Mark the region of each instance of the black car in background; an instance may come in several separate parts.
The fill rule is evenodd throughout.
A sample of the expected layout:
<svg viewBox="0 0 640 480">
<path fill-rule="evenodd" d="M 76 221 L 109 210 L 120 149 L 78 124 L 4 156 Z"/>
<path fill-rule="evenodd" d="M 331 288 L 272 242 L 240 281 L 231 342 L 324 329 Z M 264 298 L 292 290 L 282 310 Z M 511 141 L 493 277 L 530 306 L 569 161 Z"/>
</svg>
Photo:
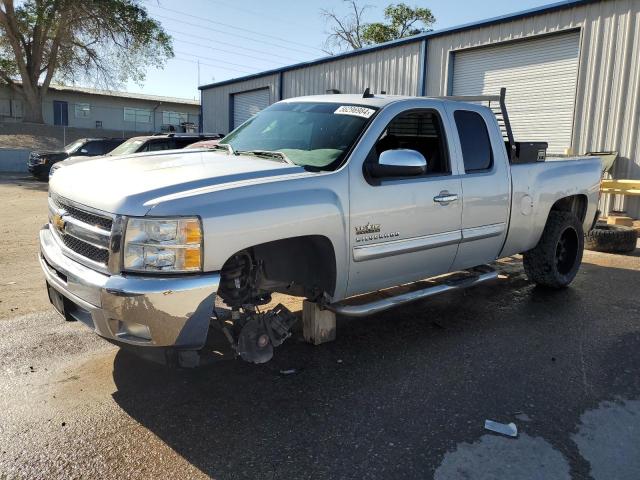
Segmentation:
<svg viewBox="0 0 640 480">
<path fill-rule="evenodd" d="M 206 133 L 200 134 L 178 133 L 169 133 L 167 134 L 157 134 L 149 136 L 140 136 L 130 138 L 122 143 L 116 148 L 106 154 L 106 157 L 120 156 L 143 152 L 148 152 L 168 150 L 181 149 L 196 142 L 207 140 L 218 140 L 222 138 L 223 134 L 212 134 Z M 94 159 L 73 155 L 62 163 L 57 164 L 51 172 L 52 176 L 57 169 L 78 163 Z"/>
<path fill-rule="evenodd" d="M 169 133 L 167 134 L 158 134 L 150 136 L 142 136 L 129 138 L 128 140 L 120 145 L 108 154 L 110 156 L 125 155 L 134 153 L 178 149 L 181 149 L 196 142 L 206 140 L 217 140 L 222 138 L 223 134 L 209 134 Z"/>
<path fill-rule="evenodd" d="M 32 151 L 27 164 L 29 172 L 39 180 L 47 180 L 52 166 L 56 163 L 73 156 L 87 157 L 103 155 L 109 152 L 123 143 L 127 139 L 121 138 L 83 138 L 74 141 L 66 146 L 61 150 L 51 151 Z"/>
</svg>

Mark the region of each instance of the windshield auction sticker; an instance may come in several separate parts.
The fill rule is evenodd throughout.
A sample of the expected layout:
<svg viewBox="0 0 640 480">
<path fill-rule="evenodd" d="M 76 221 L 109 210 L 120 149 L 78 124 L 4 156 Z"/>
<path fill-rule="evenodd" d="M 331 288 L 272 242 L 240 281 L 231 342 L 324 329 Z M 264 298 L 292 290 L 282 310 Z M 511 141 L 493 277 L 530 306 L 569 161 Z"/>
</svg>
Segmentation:
<svg viewBox="0 0 640 480">
<path fill-rule="evenodd" d="M 350 115 L 357 116 L 365 118 L 369 118 L 375 113 L 374 109 L 358 106 L 341 106 L 335 110 L 334 114 Z"/>
</svg>

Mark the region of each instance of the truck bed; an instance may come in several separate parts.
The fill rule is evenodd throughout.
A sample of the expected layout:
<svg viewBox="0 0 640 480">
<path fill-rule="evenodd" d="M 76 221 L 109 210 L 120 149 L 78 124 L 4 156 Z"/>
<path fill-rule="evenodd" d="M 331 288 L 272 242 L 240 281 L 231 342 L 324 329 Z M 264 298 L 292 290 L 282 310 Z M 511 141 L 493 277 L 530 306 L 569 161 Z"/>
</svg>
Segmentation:
<svg viewBox="0 0 640 480">
<path fill-rule="evenodd" d="M 556 201 L 562 198 L 575 195 L 586 195 L 587 209 L 584 215 L 583 226 L 585 232 L 589 230 L 595 217 L 598 203 L 601 174 L 601 158 L 592 156 L 574 157 L 550 157 L 544 162 L 511 165 L 512 199 L 507 239 L 500 256 L 504 257 L 529 250 L 536 245 L 542 234 L 549 212 Z"/>
</svg>

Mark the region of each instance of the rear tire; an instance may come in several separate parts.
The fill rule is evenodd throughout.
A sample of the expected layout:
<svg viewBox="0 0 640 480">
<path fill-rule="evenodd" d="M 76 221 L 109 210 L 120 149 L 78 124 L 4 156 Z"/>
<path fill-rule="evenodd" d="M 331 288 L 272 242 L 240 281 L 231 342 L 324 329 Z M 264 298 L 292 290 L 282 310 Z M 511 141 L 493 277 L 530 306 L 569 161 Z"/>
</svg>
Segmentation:
<svg viewBox="0 0 640 480">
<path fill-rule="evenodd" d="M 573 212 L 561 211 L 551 211 L 541 237 L 535 248 L 523 254 L 523 260 L 525 272 L 530 280 L 540 285 L 552 288 L 564 288 L 572 282 L 576 275 L 582 260 L 584 245 L 584 236 L 582 224 Z"/>
<path fill-rule="evenodd" d="M 636 230 L 630 227 L 626 227 L 617 225 L 607 225 L 597 224 L 586 236 L 585 248 L 589 250 L 610 253 L 626 253 L 635 251 L 638 235 Z"/>
</svg>

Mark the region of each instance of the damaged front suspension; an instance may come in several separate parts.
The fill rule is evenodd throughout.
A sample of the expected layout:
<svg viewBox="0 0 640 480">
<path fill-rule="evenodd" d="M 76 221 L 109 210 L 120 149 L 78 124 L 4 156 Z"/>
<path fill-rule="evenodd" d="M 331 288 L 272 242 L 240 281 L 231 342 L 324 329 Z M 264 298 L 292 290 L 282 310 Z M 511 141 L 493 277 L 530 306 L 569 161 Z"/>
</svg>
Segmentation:
<svg viewBox="0 0 640 480">
<path fill-rule="evenodd" d="M 221 329 L 238 355 L 244 360 L 256 364 L 267 363 L 273 356 L 274 348 L 279 346 L 291 335 L 290 331 L 297 319 L 285 306 L 279 304 L 269 312 L 261 313 L 245 308 L 243 313 L 238 310 L 232 310 L 232 329 L 224 322 L 220 322 Z"/>
</svg>

